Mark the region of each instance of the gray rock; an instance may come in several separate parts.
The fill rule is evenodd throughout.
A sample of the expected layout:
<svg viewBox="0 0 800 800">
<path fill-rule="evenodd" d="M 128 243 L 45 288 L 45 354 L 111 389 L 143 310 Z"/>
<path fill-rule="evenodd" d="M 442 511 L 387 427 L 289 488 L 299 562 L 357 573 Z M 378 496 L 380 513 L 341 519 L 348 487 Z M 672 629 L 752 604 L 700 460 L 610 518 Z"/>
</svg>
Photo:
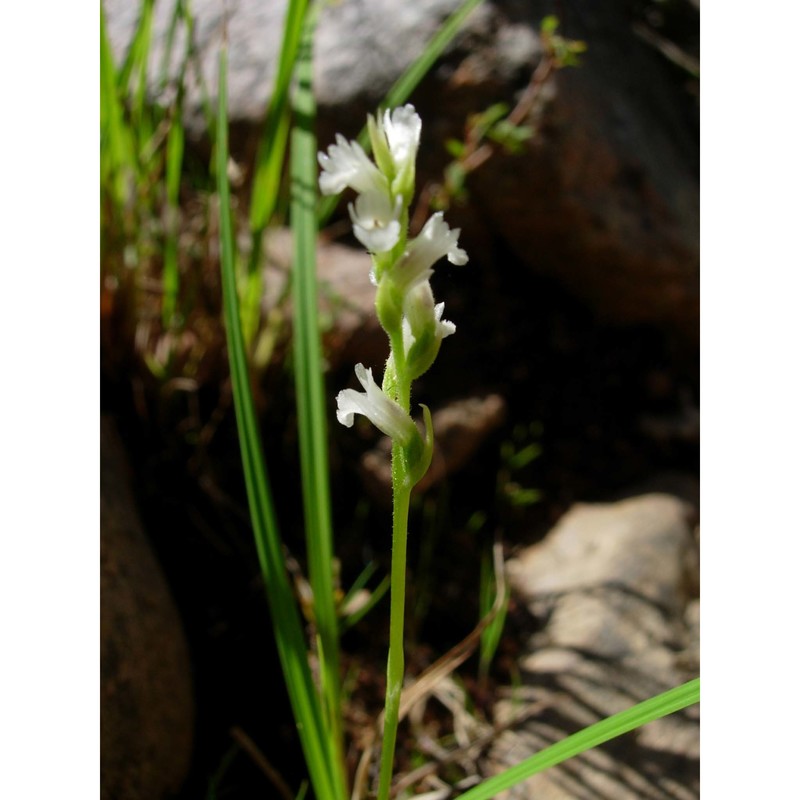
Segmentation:
<svg viewBox="0 0 800 800">
<path fill-rule="evenodd" d="M 346 107 L 356 98 L 365 98 L 372 106 L 379 101 L 401 73 L 419 56 L 444 19 L 461 5 L 462 0 L 429 0 L 401 5 L 387 1 L 345 0 L 327 5 L 321 14 L 315 41 L 315 88 L 322 106 Z M 260 125 L 269 101 L 279 55 L 287 0 L 193 0 L 191 7 L 195 22 L 194 38 L 200 74 L 212 98 L 216 96 L 218 57 L 226 25 L 229 51 L 229 116 L 232 121 Z M 115 0 L 105 0 L 108 36 L 119 58 L 125 53 L 134 35 L 139 16 L 139 4 Z M 155 5 L 151 54 L 151 89 L 155 95 L 160 90 L 157 81 L 166 52 L 167 36 L 174 3 L 161 1 Z M 202 133 L 201 91 L 191 72 L 187 99 L 189 121 L 196 134 Z M 178 73 L 181 57 L 186 47 L 185 26 L 179 26 L 174 42 L 168 75 L 172 80 Z"/>
<path fill-rule="evenodd" d="M 544 627 L 530 638 L 520 662 L 523 686 L 510 690 L 496 708 L 498 723 L 510 722 L 527 706 L 533 713 L 497 738 L 490 757 L 490 769 L 498 772 L 583 727 L 697 676 L 698 600 L 698 550 L 693 528 L 694 509 L 674 496 L 651 494 L 606 505 L 579 505 L 569 512 L 546 538 L 508 562 L 509 577 L 515 594 Z M 696 798 L 699 791 L 699 710 L 695 706 L 657 721 L 532 778 L 507 794 L 507 798 L 535 797 L 539 800 L 595 800 L 612 797 L 622 800 Z"/>
<path fill-rule="evenodd" d="M 194 710 L 189 656 L 180 620 L 162 572 L 145 537 L 133 499 L 124 449 L 109 418 L 101 423 L 101 797 L 105 800 L 159 800 L 176 794 L 186 776 L 192 749 Z"/>
</svg>

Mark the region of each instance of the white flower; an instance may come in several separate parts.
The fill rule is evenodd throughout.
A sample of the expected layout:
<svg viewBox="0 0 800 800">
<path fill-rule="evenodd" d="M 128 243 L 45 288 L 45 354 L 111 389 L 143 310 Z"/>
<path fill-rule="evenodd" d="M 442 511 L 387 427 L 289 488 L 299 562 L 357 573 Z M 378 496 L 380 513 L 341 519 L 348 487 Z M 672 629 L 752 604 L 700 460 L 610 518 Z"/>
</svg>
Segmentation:
<svg viewBox="0 0 800 800">
<path fill-rule="evenodd" d="M 373 190 L 382 190 L 388 193 L 388 184 L 386 178 L 369 158 L 357 142 L 349 142 L 340 134 L 336 134 L 336 144 L 330 146 L 327 154 L 320 152 L 317 157 L 322 170 L 319 180 L 320 189 L 323 194 L 331 195 L 340 193 L 348 186 L 361 193 Z"/>
<path fill-rule="evenodd" d="M 363 414 L 381 431 L 402 446 L 408 446 L 419 433 L 410 415 L 402 409 L 400 405 L 386 396 L 374 381 L 371 369 L 366 369 L 361 363 L 355 366 L 356 376 L 366 392 L 359 392 L 353 389 L 346 389 L 337 394 L 337 420 L 347 427 L 352 427 L 355 414 Z"/>
<path fill-rule="evenodd" d="M 442 340 L 456 331 L 455 324 L 443 319 L 444 303 L 435 304 L 429 281 L 424 281 L 413 288 L 406 296 L 404 304 L 405 315 L 402 322 L 403 340 L 407 368 L 413 380 L 428 370 L 437 357 Z"/>
<path fill-rule="evenodd" d="M 456 265 L 467 264 L 468 257 L 465 251 L 457 246 L 460 229 L 450 229 L 444 220 L 442 212 L 436 212 L 426 223 L 419 235 L 410 243 L 404 256 L 392 270 L 392 279 L 399 286 L 407 289 L 431 277 L 433 264 L 445 255 L 450 262 Z"/>
<path fill-rule="evenodd" d="M 444 303 L 434 304 L 434 298 L 429 281 L 424 281 L 413 288 L 406 296 L 404 304 L 405 317 L 403 321 L 405 345 L 407 353 L 414 340 L 418 338 L 433 324 L 434 330 L 434 338 L 438 342 L 455 332 L 456 327 L 452 322 L 442 319 L 444 308 Z"/>
<path fill-rule="evenodd" d="M 420 139 L 422 121 L 412 105 L 408 104 L 402 107 L 385 111 L 382 122 L 380 126 L 386 138 L 395 167 L 398 174 L 402 172 L 404 167 L 415 162 Z"/>
<path fill-rule="evenodd" d="M 390 251 L 399 240 L 401 229 L 399 220 L 402 210 L 402 198 L 397 195 L 394 205 L 384 190 L 371 190 L 359 195 L 354 203 L 348 206 L 355 236 L 370 252 L 380 253 Z"/>
</svg>

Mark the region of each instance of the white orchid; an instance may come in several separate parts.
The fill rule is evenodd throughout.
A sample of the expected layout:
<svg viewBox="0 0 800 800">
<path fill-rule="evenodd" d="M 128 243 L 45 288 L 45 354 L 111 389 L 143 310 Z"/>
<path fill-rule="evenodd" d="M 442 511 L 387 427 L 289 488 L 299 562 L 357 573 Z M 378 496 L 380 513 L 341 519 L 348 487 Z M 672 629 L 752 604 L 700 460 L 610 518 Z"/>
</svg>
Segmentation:
<svg viewBox="0 0 800 800">
<path fill-rule="evenodd" d="M 460 230 L 450 228 L 439 211 L 432 216 L 415 239 L 407 240 L 408 209 L 414 194 L 415 165 L 423 123 L 412 105 L 408 104 L 367 119 L 374 160 L 369 157 L 358 143 L 337 135 L 335 143 L 318 156 L 322 171 L 318 182 L 323 194 L 336 194 L 350 186 L 358 195 L 348 206 L 354 235 L 373 256 L 370 279 L 377 289 L 376 308 L 378 319 L 399 352 L 390 351 L 383 391 L 372 378 L 372 372 L 359 363 L 355 371 L 364 391 L 344 390 L 337 397 L 337 419 L 350 428 L 356 414 L 363 414 L 382 431 L 406 449 L 407 464 L 422 465 L 426 448 L 409 413 L 411 382 L 427 370 L 437 356 L 442 340 L 455 332 L 455 324 L 443 318 L 444 303 L 436 304 L 429 280 L 436 262 L 445 256 L 453 264 L 465 264 L 468 260 L 466 252 L 457 246 Z"/>
<path fill-rule="evenodd" d="M 392 483 L 394 514 L 392 576 L 405 574 L 405 541 L 411 491 L 429 470 L 433 454 L 433 423 L 429 407 L 421 405 L 425 432 L 420 432 L 410 414 L 412 382 L 429 369 L 437 356 L 442 340 L 456 331 L 454 323 L 443 319 L 444 303 L 436 304 L 430 282 L 435 262 L 446 256 L 451 263 L 460 265 L 469 261 L 466 252 L 458 246 L 459 229 L 450 230 L 440 211 L 432 216 L 415 239 L 408 242 L 409 209 L 414 195 L 416 159 L 422 123 L 413 106 L 407 104 L 376 117 L 368 116 L 368 128 L 374 159 L 370 160 L 361 147 L 339 135 L 327 154 L 319 153 L 321 192 L 334 195 L 350 186 L 358 195 L 348 207 L 355 236 L 372 254 L 371 282 L 376 286 L 376 311 L 379 322 L 389 336 L 390 348 L 381 389 L 373 378 L 372 371 L 357 363 L 354 371 L 363 391 L 345 389 L 337 395 L 337 420 L 346 427 L 352 427 L 357 414 L 363 415 L 392 440 Z M 393 744 L 396 734 L 403 673 L 394 669 L 394 654 L 403 652 L 402 624 L 398 624 L 395 611 L 404 607 L 404 581 L 392 581 L 391 638 L 385 712 L 386 724 L 384 757 L 381 765 L 378 794 L 381 799 L 389 798 Z"/>
<path fill-rule="evenodd" d="M 460 229 L 450 229 L 444 220 L 442 212 L 436 212 L 426 223 L 418 236 L 410 242 L 404 255 L 392 270 L 392 279 L 398 286 L 408 290 L 419 283 L 428 280 L 433 273 L 432 267 L 436 261 L 446 255 L 451 264 L 462 265 L 467 263 L 468 257 L 465 251 L 457 246 Z"/>
<path fill-rule="evenodd" d="M 340 193 L 348 186 L 360 193 L 378 190 L 388 194 L 388 180 L 369 158 L 357 142 L 349 142 L 340 134 L 336 134 L 336 144 L 330 146 L 327 154 L 320 152 L 318 158 L 322 171 L 319 180 L 320 189 L 323 194 L 331 195 Z"/>
<path fill-rule="evenodd" d="M 418 284 L 407 293 L 404 304 L 404 316 L 402 323 L 406 367 L 414 380 L 428 370 L 437 357 L 442 340 L 455 332 L 456 328 L 452 322 L 443 319 L 444 303 L 435 304 L 429 280 Z"/>
<path fill-rule="evenodd" d="M 429 281 L 423 281 L 408 292 L 404 305 L 404 338 L 413 337 L 406 342 L 406 350 L 412 344 L 414 339 L 418 339 L 432 326 L 435 339 L 439 342 L 446 337 L 455 333 L 456 327 L 452 322 L 442 319 L 444 308 L 444 302 L 435 304 L 431 286 Z"/>
<path fill-rule="evenodd" d="M 403 209 L 402 197 L 396 196 L 394 204 L 385 191 L 371 190 L 357 196 L 354 204 L 349 204 L 348 208 L 353 225 L 353 230 L 356 237 L 368 251 L 375 253 L 388 252 L 398 242 L 401 231 L 399 219 Z"/>
<path fill-rule="evenodd" d="M 422 124 L 421 119 L 412 105 L 408 104 L 392 111 L 386 110 L 382 119 L 379 124 L 388 144 L 390 153 L 394 162 L 396 174 L 401 174 L 404 170 L 414 166 L 419 145 Z"/>
<path fill-rule="evenodd" d="M 410 415 L 402 409 L 398 403 L 386 396 L 373 379 L 371 369 L 366 369 L 360 362 L 355 368 L 356 376 L 365 391 L 359 392 L 353 389 L 342 390 L 337 396 L 337 420 L 347 427 L 352 427 L 355 413 L 365 415 L 379 430 L 404 447 L 409 445 L 414 439 L 419 437 L 419 433 Z"/>
</svg>

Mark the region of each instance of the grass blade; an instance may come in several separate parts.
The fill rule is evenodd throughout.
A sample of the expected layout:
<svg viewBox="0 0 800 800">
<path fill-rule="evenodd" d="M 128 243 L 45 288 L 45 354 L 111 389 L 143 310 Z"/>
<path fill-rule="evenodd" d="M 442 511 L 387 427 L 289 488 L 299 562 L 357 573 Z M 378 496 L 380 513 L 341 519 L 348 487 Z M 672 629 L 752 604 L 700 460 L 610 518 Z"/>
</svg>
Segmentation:
<svg viewBox="0 0 800 800">
<path fill-rule="evenodd" d="M 297 85 L 294 97 L 294 124 L 291 134 L 291 218 L 294 244 L 293 277 L 294 324 L 294 369 L 296 390 L 304 512 L 310 583 L 313 591 L 315 619 L 321 647 L 323 699 L 331 732 L 331 759 L 339 769 L 340 790 L 346 793 L 340 704 L 339 639 L 333 576 L 333 545 L 327 440 L 327 416 L 318 312 L 318 293 L 316 269 L 317 217 L 317 144 L 314 130 L 316 110 L 312 87 L 312 45 L 318 5 L 310 8 L 297 53 Z"/>
<path fill-rule="evenodd" d="M 415 60 L 392 86 L 381 104 L 379 108 L 393 108 L 405 102 L 461 28 L 468 17 L 483 0 L 465 0 L 461 6 L 447 19 L 429 42 L 421 55 Z M 337 206 L 340 196 L 334 195 L 324 198 L 319 207 L 319 224 L 324 225 Z M 358 135 L 357 141 L 369 153 L 369 138 L 366 125 Z"/>
<path fill-rule="evenodd" d="M 182 118 L 183 101 L 183 84 L 181 83 L 171 117 L 166 146 L 166 234 L 162 280 L 163 291 L 162 320 L 165 327 L 169 327 L 172 323 L 176 308 L 179 281 L 178 258 L 178 241 L 180 221 L 179 199 L 185 137 Z"/>
<path fill-rule="evenodd" d="M 496 570 L 504 568 L 499 544 L 494 547 L 500 552 L 500 557 L 493 559 L 489 551 L 484 553 L 481 563 L 481 568 L 479 592 L 479 607 L 481 619 L 487 618 L 497 602 L 497 612 L 481 633 L 480 640 L 479 663 L 479 678 L 484 681 L 488 676 L 490 666 L 499 645 L 506 619 L 510 597 L 510 587 L 504 584 L 502 588 L 503 595 L 500 601 L 497 596 L 501 590 Z"/>
<path fill-rule="evenodd" d="M 101 102 L 100 107 L 101 129 L 101 184 L 110 188 L 114 202 L 121 207 L 126 203 L 136 171 L 136 164 L 130 132 L 124 123 L 124 111 L 118 91 L 118 77 L 111 48 L 106 31 L 104 10 L 101 3 L 100 14 L 100 48 Z"/>
<path fill-rule="evenodd" d="M 318 696 L 311 677 L 300 616 L 286 572 L 256 418 L 240 321 L 234 259 L 234 241 L 227 170 L 228 150 L 227 95 L 227 47 L 222 45 L 219 60 L 219 100 L 216 148 L 217 161 L 216 168 L 220 208 L 220 235 L 223 300 L 235 409 L 250 512 L 258 555 L 266 586 L 279 656 L 305 759 L 318 800 L 342 800 L 335 790 L 328 757 L 329 746 Z"/>
<path fill-rule="evenodd" d="M 547 748 L 494 777 L 460 795 L 461 800 L 490 800 L 498 794 L 523 781 L 535 774 L 654 720 L 680 710 L 698 702 L 700 697 L 700 682 L 698 678 L 638 704 L 633 707 L 592 725 Z"/>
<path fill-rule="evenodd" d="M 405 102 L 449 44 L 456 35 L 468 17 L 483 0 L 465 0 L 461 7 L 448 18 L 430 41 L 421 55 L 409 67 L 390 89 L 382 105 L 385 108 L 391 108 Z"/>
<path fill-rule="evenodd" d="M 263 134 L 259 144 L 254 168 L 250 208 L 251 250 L 245 280 L 246 286 L 243 297 L 243 315 L 248 344 L 257 332 L 260 299 L 263 293 L 263 277 L 260 269 L 264 232 L 275 211 L 278 201 L 291 120 L 289 92 L 303 24 L 309 0 L 289 0 L 285 18 L 281 51 L 278 62 L 273 90 L 267 111 Z"/>
<path fill-rule="evenodd" d="M 250 226 L 253 233 L 264 230 L 274 210 L 279 192 L 280 176 L 284 159 L 289 129 L 289 91 L 308 3 L 307 0 L 290 0 L 285 17 L 284 32 L 273 90 L 266 116 L 266 122 L 256 159 L 250 210 Z"/>
</svg>

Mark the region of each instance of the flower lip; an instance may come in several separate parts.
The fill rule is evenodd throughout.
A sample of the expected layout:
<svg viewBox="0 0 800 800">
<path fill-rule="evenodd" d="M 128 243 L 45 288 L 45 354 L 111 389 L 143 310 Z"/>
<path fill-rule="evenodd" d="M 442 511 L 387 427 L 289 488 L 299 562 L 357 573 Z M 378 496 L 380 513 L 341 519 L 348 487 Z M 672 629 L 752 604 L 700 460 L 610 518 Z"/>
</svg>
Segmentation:
<svg viewBox="0 0 800 800">
<path fill-rule="evenodd" d="M 402 209 L 402 197 L 397 196 L 394 205 L 384 191 L 369 191 L 358 196 L 354 204 L 349 204 L 348 208 L 356 238 L 371 252 L 386 252 L 392 249 L 399 239 L 401 230 L 399 219 Z"/>
<path fill-rule="evenodd" d="M 359 363 L 355 368 L 356 376 L 365 391 L 359 392 L 353 389 L 342 390 L 337 396 L 337 420 L 347 427 L 352 427 L 355 414 L 363 414 L 382 432 L 403 446 L 407 446 L 419 433 L 410 415 L 401 408 L 399 404 L 387 397 L 376 384 L 372 376 L 372 371 Z"/>
</svg>

